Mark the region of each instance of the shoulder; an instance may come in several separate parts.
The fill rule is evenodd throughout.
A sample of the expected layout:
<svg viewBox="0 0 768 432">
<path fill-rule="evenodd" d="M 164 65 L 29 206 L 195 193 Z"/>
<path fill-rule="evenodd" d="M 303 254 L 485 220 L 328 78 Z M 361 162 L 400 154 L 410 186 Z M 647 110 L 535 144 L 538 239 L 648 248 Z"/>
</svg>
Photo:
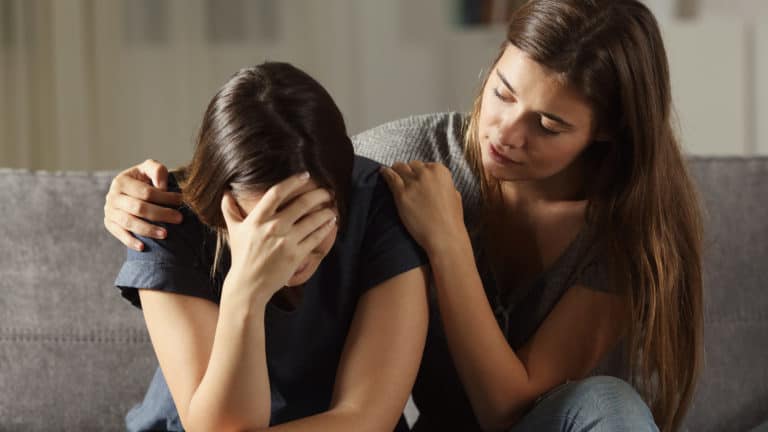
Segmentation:
<svg viewBox="0 0 768 432">
<path fill-rule="evenodd" d="M 388 165 L 398 160 L 425 160 L 442 162 L 452 153 L 463 153 L 463 131 L 466 118 L 464 114 L 455 112 L 446 112 L 413 116 L 386 123 L 363 132 L 352 138 L 356 153 L 373 159 Z"/>
<path fill-rule="evenodd" d="M 391 165 L 398 161 L 406 161 L 419 160 L 427 162 L 437 162 L 444 165 L 451 171 L 456 188 L 462 194 L 465 211 L 472 221 L 479 205 L 480 193 L 480 185 L 479 178 L 467 161 L 464 152 L 464 139 L 467 116 L 463 113 L 453 112 L 444 112 L 412 116 L 384 124 L 363 132 L 352 138 L 356 154 L 372 159 L 382 164 Z"/>
<path fill-rule="evenodd" d="M 390 206 L 395 210 L 394 200 L 390 191 L 379 171 L 382 165 L 378 162 L 369 158 L 363 156 L 355 155 L 351 180 L 350 213 L 350 220 L 371 218 L 374 209 L 383 206 Z"/>
<path fill-rule="evenodd" d="M 177 224 L 169 223 L 156 223 L 166 229 L 168 234 L 167 239 L 157 240 L 153 241 L 145 238 L 140 239 L 149 246 L 142 254 L 147 254 L 148 257 L 156 254 L 163 250 L 170 252 L 176 252 L 175 257 L 177 260 L 191 255 L 180 252 L 185 251 L 192 251 L 199 252 L 200 245 L 205 245 L 213 239 L 213 233 L 206 225 L 202 223 L 194 212 L 185 203 L 175 208 L 181 213 L 183 218 L 181 223 Z M 179 172 L 171 172 L 168 178 L 168 191 L 177 192 L 182 192 L 178 179 L 179 177 Z M 158 247 L 152 249 L 153 245 Z"/>
<path fill-rule="evenodd" d="M 426 258 L 416 242 L 412 238 L 400 221 L 392 194 L 379 172 L 380 164 L 370 159 L 360 156 L 355 156 L 350 197 L 346 223 L 338 240 L 336 249 L 338 256 L 344 260 L 344 265 L 354 269 L 359 278 L 359 288 L 365 290 L 401 273 L 426 263 Z"/>
<path fill-rule="evenodd" d="M 177 208 L 182 214 L 183 220 L 180 224 L 157 223 L 166 229 L 167 235 L 165 239 L 153 239 L 136 235 L 146 245 L 141 253 L 128 248 L 126 259 L 115 281 L 115 285 L 122 290 L 122 294 L 135 305 L 140 307 L 137 289 L 152 289 L 196 296 L 216 302 L 215 290 L 211 289 L 214 282 L 210 273 L 216 241 L 216 237 L 197 217 L 187 206 L 183 205 Z M 168 190 L 177 192 L 181 190 L 175 177 L 170 174 Z"/>
</svg>

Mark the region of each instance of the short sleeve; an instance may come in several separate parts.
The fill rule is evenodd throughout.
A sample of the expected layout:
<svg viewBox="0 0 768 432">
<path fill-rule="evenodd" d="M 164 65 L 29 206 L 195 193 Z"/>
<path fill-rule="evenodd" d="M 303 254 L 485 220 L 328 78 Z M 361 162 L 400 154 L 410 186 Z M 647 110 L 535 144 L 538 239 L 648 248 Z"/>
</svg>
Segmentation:
<svg viewBox="0 0 768 432">
<path fill-rule="evenodd" d="M 129 300 L 134 306 L 141 308 L 138 289 L 149 289 L 198 297 L 217 303 L 219 302 L 219 296 L 210 272 L 205 246 L 211 236 L 206 229 L 188 209 L 180 209 L 184 217 L 182 224 L 161 224 L 168 232 L 166 239 L 158 240 L 135 236 L 146 245 L 141 253 L 127 248 L 127 257 L 114 282 L 115 286 L 121 290 L 122 296 Z"/>
<path fill-rule="evenodd" d="M 595 259 L 591 259 L 584 264 L 577 274 L 576 283 L 597 291 L 607 292 L 616 294 L 620 292 L 620 288 L 611 283 L 606 265 L 604 260 Z"/>
<path fill-rule="evenodd" d="M 373 191 L 373 196 L 369 210 L 367 227 L 363 240 L 361 252 L 359 273 L 362 290 L 367 290 L 391 278 L 427 263 L 426 255 L 417 243 L 410 235 L 400 219 L 391 192 L 381 177 L 377 173 L 378 179 Z"/>
</svg>

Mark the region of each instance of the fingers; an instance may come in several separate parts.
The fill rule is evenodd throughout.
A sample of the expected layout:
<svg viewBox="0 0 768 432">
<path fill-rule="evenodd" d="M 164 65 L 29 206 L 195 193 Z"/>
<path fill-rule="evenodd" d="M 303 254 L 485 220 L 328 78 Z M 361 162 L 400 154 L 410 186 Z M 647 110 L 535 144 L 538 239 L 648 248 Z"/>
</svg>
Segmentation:
<svg viewBox="0 0 768 432">
<path fill-rule="evenodd" d="M 127 212 L 117 209 L 113 209 L 105 215 L 105 221 L 108 221 L 114 224 L 116 228 L 137 234 L 141 236 L 158 239 L 163 239 L 167 236 L 167 232 L 164 228 L 156 226 L 137 217 Z"/>
<path fill-rule="evenodd" d="M 167 190 L 167 183 L 168 171 L 166 166 L 152 159 L 148 159 L 137 167 L 138 171 L 145 176 L 151 179 L 153 185 L 162 190 Z"/>
<path fill-rule="evenodd" d="M 156 204 L 170 206 L 178 206 L 182 204 L 181 194 L 176 192 L 169 192 L 160 190 L 143 181 L 130 176 L 121 174 L 114 179 L 110 190 L 110 194 L 123 194 L 144 201 L 150 202 Z"/>
<path fill-rule="evenodd" d="M 414 161 L 410 161 L 407 165 L 411 170 L 412 173 L 413 171 L 414 176 L 418 178 L 427 168 L 426 164 L 423 162 L 419 160 L 412 160 Z"/>
<path fill-rule="evenodd" d="M 301 219 L 292 229 L 292 233 L 299 242 L 303 241 L 308 236 L 328 223 L 332 223 L 335 224 L 337 219 L 336 212 L 330 209 L 326 208 L 321 210 L 312 212 Z"/>
<path fill-rule="evenodd" d="M 402 191 L 405 187 L 403 179 L 397 172 L 392 169 L 388 167 L 383 167 L 380 169 L 380 173 L 390 189 L 395 195 Z"/>
<path fill-rule="evenodd" d="M 320 245 L 336 226 L 335 218 L 326 222 L 298 243 L 299 251 L 299 256 L 305 256 Z"/>
<path fill-rule="evenodd" d="M 239 206 L 230 192 L 228 191 L 223 194 L 221 205 L 221 209 L 228 229 L 236 224 L 240 223 L 244 220 L 244 216 Z"/>
<path fill-rule="evenodd" d="M 180 212 L 174 209 L 153 204 L 149 202 L 140 200 L 127 195 L 120 195 L 111 195 L 107 197 L 107 207 L 104 213 L 108 213 L 113 210 L 121 210 L 138 217 L 154 222 L 181 223 L 182 216 Z"/>
<path fill-rule="evenodd" d="M 415 179 L 416 174 L 410 165 L 402 162 L 397 162 L 392 165 L 390 169 L 394 171 L 405 181 Z"/>
<path fill-rule="evenodd" d="M 276 216 L 284 223 L 288 225 L 292 225 L 301 218 L 306 216 L 311 212 L 318 209 L 318 208 L 331 202 L 333 197 L 329 191 L 321 188 L 317 188 L 299 195 L 284 208 L 280 210 Z"/>
<path fill-rule="evenodd" d="M 104 220 L 104 224 L 107 230 L 122 243 L 129 248 L 130 248 L 139 252 L 143 251 L 144 244 L 133 236 L 129 232 L 122 228 L 114 222 L 105 218 Z"/>
<path fill-rule="evenodd" d="M 272 217 L 280 206 L 290 198 L 292 194 L 307 183 L 309 179 L 309 173 L 304 173 L 292 176 L 269 188 L 254 208 L 248 218 L 254 218 L 256 222 L 263 222 Z"/>
</svg>

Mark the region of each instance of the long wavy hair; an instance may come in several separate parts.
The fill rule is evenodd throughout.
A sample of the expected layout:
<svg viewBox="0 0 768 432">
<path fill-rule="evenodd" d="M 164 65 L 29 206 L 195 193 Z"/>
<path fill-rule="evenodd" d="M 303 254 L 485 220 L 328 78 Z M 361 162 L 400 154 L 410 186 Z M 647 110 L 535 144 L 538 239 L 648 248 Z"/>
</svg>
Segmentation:
<svg viewBox="0 0 768 432">
<path fill-rule="evenodd" d="M 647 7 L 635 0 L 530 0 L 511 16 L 506 39 L 493 66 L 510 43 L 535 61 L 560 76 L 563 82 L 583 95 L 592 106 L 598 130 L 607 133 L 609 140 L 591 143 L 581 157 L 588 158 L 596 173 L 587 180 L 587 222 L 600 228 L 595 239 L 607 266 L 609 281 L 624 294 L 631 315 L 625 335 L 630 380 L 650 406 L 657 423 L 663 431 L 677 430 L 690 404 L 700 366 L 702 338 L 702 224 L 698 200 L 671 123 L 671 93 L 667 57 L 657 21 Z M 493 202 L 497 185 L 483 174 L 478 135 L 478 122 L 487 75 L 466 126 L 465 148 L 467 159 L 480 178 L 485 202 Z"/>
<path fill-rule="evenodd" d="M 216 253 L 211 273 L 214 274 L 227 239 L 226 226 L 220 205 L 224 192 L 230 190 L 235 194 L 264 192 L 268 188 L 292 175 L 307 171 L 318 185 L 331 190 L 339 213 L 339 225 L 343 230 L 348 206 L 354 155 L 351 141 L 348 136 L 342 114 L 327 91 L 308 74 L 287 63 L 267 62 L 237 72 L 224 84 L 211 100 L 204 115 L 191 162 L 175 174 L 180 181 L 183 200 L 202 222 L 217 233 Z"/>
</svg>

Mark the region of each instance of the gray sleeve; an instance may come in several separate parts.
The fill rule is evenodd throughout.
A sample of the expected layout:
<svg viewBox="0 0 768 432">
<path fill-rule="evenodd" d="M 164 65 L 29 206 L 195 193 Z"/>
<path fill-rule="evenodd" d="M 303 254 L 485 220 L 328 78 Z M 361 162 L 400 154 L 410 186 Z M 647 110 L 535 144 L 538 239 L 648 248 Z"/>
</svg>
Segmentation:
<svg viewBox="0 0 768 432">
<path fill-rule="evenodd" d="M 463 128 L 464 116 L 459 113 L 433 113 L 405 118 L 384 124 L 361 133 L 352 138 L 354 147 L 357 154 L 374 160 L 383 164 L 390 165 L 397 161 L 405 161 L 418 160 L 443 163 L 450 168 L 451 163 L 463 161 Z"/>
<path fill-rule="evenodd" d="M 356 135 L 352 139 L 356 154 L 369 158 L 385 165 L 390 165 L 399 161 L 407 162 L 417 160 L 442 163 L 451 171 L 456 188 L 461 194 L 467 219 L 471 221 L 480 201 L 480 189 L 479 182 L 466 160 L 464 154 L 464 128 L 466 116 L 461 113 L 451 112 L 449 113 L 437 113 L 414 116 L 387 123 Z"/>
</svg>

